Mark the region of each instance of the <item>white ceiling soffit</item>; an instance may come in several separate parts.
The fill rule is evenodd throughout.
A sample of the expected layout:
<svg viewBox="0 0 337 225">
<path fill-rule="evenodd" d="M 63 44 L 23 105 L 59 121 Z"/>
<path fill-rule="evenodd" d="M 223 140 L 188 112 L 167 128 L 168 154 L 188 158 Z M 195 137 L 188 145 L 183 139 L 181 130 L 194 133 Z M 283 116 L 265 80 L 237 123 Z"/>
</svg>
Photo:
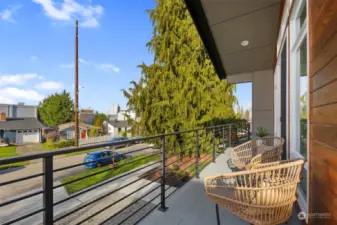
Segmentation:
<svg viewBox="0 0 337 225">
<path fill-rule="evenodd" d="M 279 19 L 280 5 L 280 0 L 201 0 L 202 5 L 204 10 L 216 44 L 220 56 L 227 75 L 231 75 L 262 70 L 273 69 L 275 55 L 275 48 L 277 37 Z M 240 44 L 245 40 L 250 43 L 245 47 Z"/>
</svg>

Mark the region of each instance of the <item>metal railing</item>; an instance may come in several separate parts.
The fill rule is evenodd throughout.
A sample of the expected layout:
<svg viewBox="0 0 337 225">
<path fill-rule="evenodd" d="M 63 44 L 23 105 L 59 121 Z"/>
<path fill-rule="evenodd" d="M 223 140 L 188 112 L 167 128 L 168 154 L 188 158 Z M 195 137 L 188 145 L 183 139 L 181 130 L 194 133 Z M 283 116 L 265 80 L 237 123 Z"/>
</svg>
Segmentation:
<svg viewBox="0 0 337 225">
<path fill-rule="evenodd" d="M 170 174 L 179 172 L 185 174 L 188 178 L 180 187 L 184 185 L 190 179 L 194 176 L 199 177 L 199 173 L 208 163 L 215 162 L 216 156 L 230 146 L 236 143 L 240 132 L 247 135 L 240 135 L 240 138 L 250 138 L 249 130 L 249 126 L 243 124 L 241 125 L 226 124 L 222 125 L 158 135 L 154 136 L 137 138 L 113 143 L 102 143 L 40 153 L 0 159 L 0 166 L 5 164 L 16 163 L 31 160 L 42 159 L 42 164 L 43 172 L 39 173 L 17 179 L 6 181 L 0 181 L 0 187 L 4 186 L 10 188 L 10 185 L 19 182 L 23 182 L 38 177 L 42 177 L 42 190 L 35 191 L 21 196 L 11 198 L 5 201 L 0 202 L 0 206 L 1 210 L 5 210 L 6 206 L 35 196 L 42 195 L 42 207 L 32 210 L 27 213 L 1 222 L 3 225 L 7 225 L 19 222 L 24 222 L 29 217 L 43 214 L 42 221 L 36 221 L 45 224 L 52 224 L 62 220 L 81 210 L 86 210 L 89 206 L 110 196 L 144 179 L 144 176 L 137 176 L 127 180 L 132 180 L 113 189 L 109 189 L 104 193 L 96 198 L 87 201 L 77 206 L 60 213 L 55 213 L 55 207 L 77 197 L 95 190 L 100 187 L 119 181 L 136 173 L 144 171 L 147 176 L 158 174 L 160 170 L 160 175 L 151 180 L 146 184 L 101 208 L 80 221 L 76 221 L 76 224 L 81 224 L 109 209 L 127 198 L 131 198 L 135 199 L 118 211 L 99 222 L 101 224 L 108 223 L 117 218 L 123 217 L 116 217 L 142 200 L 147 202 L 117 223 L 121 224 L 127 221 L 137 213 L 141 213 L 133 223 L 137 223 L 153 210 L 159 206 L 158 210 L 167 211 L 166 199 L 174 193 L 178 189 L 167 181 Z M 58 184 L 54 184 L 54 174 L 59 172 L 93 163 L 99 162 L 111 156 L 88 162 L 79 163 L 64 167 L 55 169 L 53 165 L 55 156 L 70 153 L 80 152 L 86 150 L 109 147 L 110 148 L 116 145 L 129 144 L 138 142 L 152 144 L 152 151 L 148 146 L 121 153 L 125 156 L 131 156 L 126 160 L 122 160 L 113 166 L 107 166 L 95 172 Z M 141 161 L 159 155 L 156 159 L 138 167 L 115 176 L 76 192 L 62 199 L 56 200 L 54 190 L 69 185 L 100 174 L 109 172 Z M 155 187 L 144 194 L 137 198 L 131 197 L 140 191 L 151 186 Z M 154 205 L 144 213 L 144 208 L 149 206 L 149 204 Z M 150 194 L 156 194 L 152 199 L 148 200 Z M 156 204 L 152 203 L 156 200 L 160 202 Z M 136 153 L 139 157 L 132 158 Z M 141 152 L 145 152 L 143 155 L 139 156 Z"/>
<path fill-rule="evenodd" d="M 104 136 L 90 137 L 89 137 L 85 139 L 80 139 L 79 141 L 79 145 L 83 145 L 90 144 L 98 143 L 107 141 L 112 138 L 116 137 L 120 137 L 119 136 L 111 135 L 102 135 Z"/>
</svg>

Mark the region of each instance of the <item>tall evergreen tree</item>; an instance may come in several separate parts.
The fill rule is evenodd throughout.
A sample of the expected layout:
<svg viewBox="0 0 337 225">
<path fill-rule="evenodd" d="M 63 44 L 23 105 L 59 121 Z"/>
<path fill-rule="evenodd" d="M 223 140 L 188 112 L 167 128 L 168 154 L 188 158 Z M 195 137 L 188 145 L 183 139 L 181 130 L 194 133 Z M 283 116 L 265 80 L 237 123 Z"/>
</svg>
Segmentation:
<svg viewBox="0 0 337 225">
<path fill-rule="evenodd" d="M 125 96 L 128 100 L 128 106 L 136 111 L 137 115 L 142 119 L 133 122 L 137 126 L 143 135 L 152 135 L 162 133 L 166 133 L 200 127 L 216 118 L 227 118 L 235 115 L 233 107 L 236 102 L 236 98 L 233 93 L 235 90 L 235 85 L 228 85 L 225 80 L 220 80 L 217 75 L 195 27 L 183 0 L 157 0 L 155 9 L 148 10 L 149 15 L 154 27 L 152 39 L 147 43 L 148 49 L 154 53 L 154 61 L 150 66 L 143 63 L 139 66 L 142 70 L 142 76 L 138 82 L 132 81 L 132 87 L 127 90 L 123 90 Z"/>
</svg>

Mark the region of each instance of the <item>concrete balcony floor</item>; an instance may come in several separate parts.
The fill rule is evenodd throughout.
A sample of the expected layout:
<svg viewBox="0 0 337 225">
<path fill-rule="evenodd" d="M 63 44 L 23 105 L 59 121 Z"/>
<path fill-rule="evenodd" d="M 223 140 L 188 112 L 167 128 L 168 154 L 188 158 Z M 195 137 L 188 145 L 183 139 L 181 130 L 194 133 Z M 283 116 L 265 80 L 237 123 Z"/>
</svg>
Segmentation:
<svg viewBox="0 0 337 225">
<path fill-rule="evenodd" d="M 200 179 L 194 178 L 174 193 L 171 197 L 167 199 L 166 204 L 169 208 L 165 213 L 158 210 L 152 212 L 139 223 L 142 225 L 205 225 L 217 224 L 216 220 L 215 207 L 214 203 L 208 200 L 205 194 L 203 181 L 205 177 L 212 176 L 224 173 L 231 173 L 231 171 L 227 164 L 231 149 L 228 148 L 225 153 L 216 158 L 216 163 L 212 163 L 205 168 L 200 174 Z M 223 208 L 219 208 L 221 224 L 236 225 L 246 225 L 250 224 Z M 301 225 L 301 221 L 298 219 L 296 209 L 294 208 L 292 217 L 290 219 L 287 223 L 287 225 Z"/>
</svg>

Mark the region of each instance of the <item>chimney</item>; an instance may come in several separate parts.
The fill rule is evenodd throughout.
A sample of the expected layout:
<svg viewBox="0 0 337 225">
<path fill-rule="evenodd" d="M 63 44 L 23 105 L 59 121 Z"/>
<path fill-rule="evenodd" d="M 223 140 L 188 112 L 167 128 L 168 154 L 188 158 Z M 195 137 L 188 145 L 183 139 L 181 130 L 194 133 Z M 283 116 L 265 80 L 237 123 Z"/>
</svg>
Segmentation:
<svg viewBox="0 0 337 225">
<path fill-rule="evenodd" d="M 1 114 L 0 112 L 0 121 L 5 121 L 6 119 L 6 113 L 2 112 Z"/>
</svg>

